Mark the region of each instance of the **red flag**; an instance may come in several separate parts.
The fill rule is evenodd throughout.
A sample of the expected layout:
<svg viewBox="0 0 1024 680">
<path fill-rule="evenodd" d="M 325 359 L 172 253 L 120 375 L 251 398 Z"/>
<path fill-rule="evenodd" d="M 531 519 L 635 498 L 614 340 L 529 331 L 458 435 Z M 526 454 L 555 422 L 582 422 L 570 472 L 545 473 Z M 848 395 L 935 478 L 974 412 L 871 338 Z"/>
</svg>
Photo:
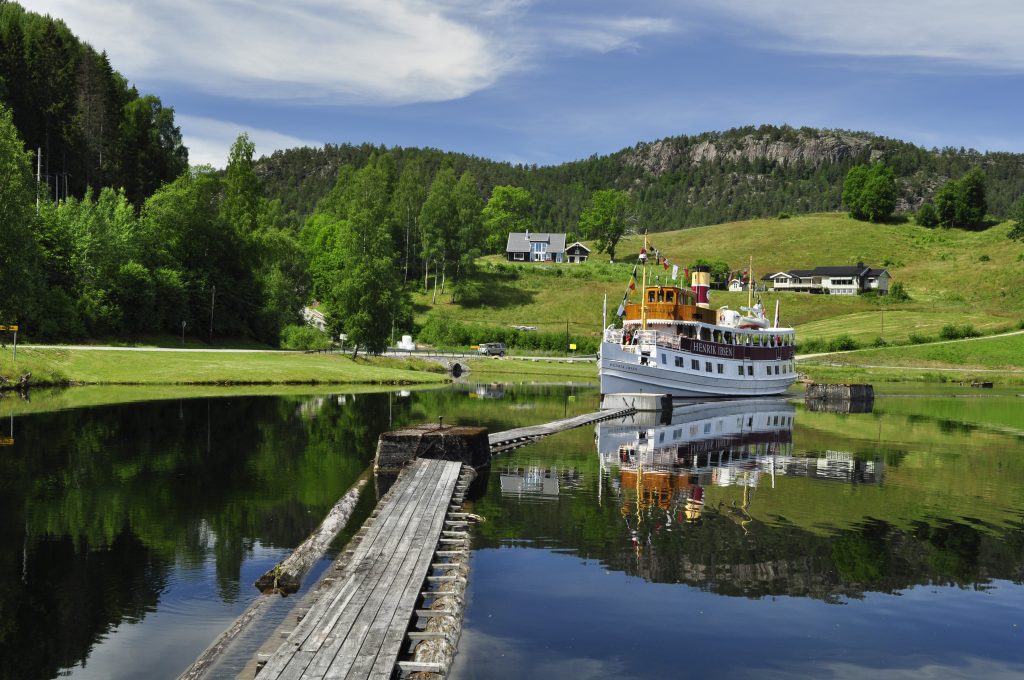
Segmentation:
<svg viewBox="0 0 1024 680">
<path fill-rule="evenodd" d="M 629 283 L 629 289 L 630 291 L 634 291 L 636 287 L 636 283 L 634 278 L 633 280 L 632 276 Z"/>
<path fill-rule="evenodd" d="M 685 267 L 684 270 L 684 281 L 687 281 L 689 278 L 689 274 L 688 267 Z"/>
<path fill-rule="evenodd" d="M 663 266 L 665 270 L 668 270 L 669 266 L 669 263 L 666 257 L 663 260 Z"/>
</svg>

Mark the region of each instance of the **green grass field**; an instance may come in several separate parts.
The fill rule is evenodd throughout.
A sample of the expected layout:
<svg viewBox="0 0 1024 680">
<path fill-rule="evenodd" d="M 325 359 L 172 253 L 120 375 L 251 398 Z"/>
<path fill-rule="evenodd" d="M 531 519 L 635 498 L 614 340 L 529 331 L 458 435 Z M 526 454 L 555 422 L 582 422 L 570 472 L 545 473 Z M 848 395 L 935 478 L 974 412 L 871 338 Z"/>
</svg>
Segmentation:
<svg viewBox="0 0 1024 680">
<path fill-rule="evenodd" d="M 393 359 L 361 358 L 354 360 L 347 355 L 329 354 L 222 352 L 150 352 L 122 350 L 101 351 L 70 348 L 19 348 L 15 366 L 8 346 L 0 358 L 0 374 L 11 380 L 31 371 L 33 384 L 167 384 L 213 385 L 218 384 L 399 384 L 442 383 L 448 378 L 442 373 L 432 372 L 424 362 L 409 363 Z"/>
<path fill-rule="evenodd" d="M 1024 244 L 1007 239 L 1008 222 L 980 232 L 923 228 L 913 224 L 880 225 L 856 221 L 839 212 L 801 216 L 785 220 L 762 219 L 653 234 L 648 239 L 673 262 L 684 266 L 699 258 L 721 259 L 738 271 L 753 255 L 755 275 L 797 268 L 858 263 L 887 268 L 895 281 L 902 282 L 912 300 L 892 305 L 867 296 L 850 297 L 768 292 L 761 295 L 770 315 L 779 300 L 781 322 L 797 327 L 798 337 L 827 339 L 846 334 L 867 343 L 880 336 L 889 341 L 906 340 L 911 334 L 934 335 L 945 325 L 967 323 L 984 332 L 1015 327 L 1024 319 L 1024 296 L 1017 292 L 1024 273 Z M 613 313 L 626 289 L 630 271 L 641 241 L 631 236 L 618 245 L 619 264 L 609 265 L 606 255 L 594 253 L 592 261 L 579 265 L 510 264 L 495 256 L 483 259 L 474 295 L 452 304 L 450 289 L 434 303 L 431 291 L 419 290 L 413 297 L 418 322 L 433 310 L 473 324 L 532 325 L 543 331 L 563 331 L 568 323 L 572 335 L 600 334 L 603 295 L 608 294 L 609 313 Z M 712 292 L 712 306 L 746 304 L 746 293 Z"/>
</svg>

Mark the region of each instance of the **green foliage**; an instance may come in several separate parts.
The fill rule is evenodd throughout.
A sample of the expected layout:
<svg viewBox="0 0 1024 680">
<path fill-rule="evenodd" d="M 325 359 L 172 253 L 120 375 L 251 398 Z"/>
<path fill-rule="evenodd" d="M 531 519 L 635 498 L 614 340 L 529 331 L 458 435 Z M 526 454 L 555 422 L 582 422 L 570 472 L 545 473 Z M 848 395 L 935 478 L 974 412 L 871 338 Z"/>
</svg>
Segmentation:
<svg viewBox="0 0 1024 680">
<path fill-rule="evenodd" d="M 1011 216 L 1013 224 L 1009 233 L 1008 237 L 1013 240 L 1024 240 L 1024 196 L 1021 196 L 1014 204 L 1012 209 Z"/>
<path fill-rule="evenodd" d="M 610 259 L 614 261 L 617 244 L 625 234 L 628 227 L 636 222 L 635 206 L 628 192 L 611 189 L 595 191 L 591 199 L 591 205 L 583 211 L 579 219 L 579 230 L 582 235 L 595 241 L 599 252 L 607 252 Z"/>
<path fill-rule="evenodd" d="M 988 206 L 986 198 L 986 174 L 979 168 L 973 167 L 958 180 L 952 180 L 943 185 L 934 197 L 939 224 L 944 227 L 953 228 L 977 229 L 983 227 Z"/>
<path fill-rule="evenodd" d="M 944 340 L 953 340 L 957 339 L 978 337 L 982 334 L 970 324 L 950 324 L 944 326 L 940 332 L 940 338 Z"/>
<path fill-rule="evenodd" d="M 851 168 L 844 183 L 843 192 L 843 203 L 855 219 L 883 222 L 890 218 L 895 210 L 897 195 L 895 175 L 892 169 L 879 162 L 870 166 L 860 165 Z"/>
<path fill-rule="evenodd" d="M 903 282 L 899 281 L 895 281 L 890 285 L 887 297 L 890 302 L 905 302 L 911 299 L 909 295 L 906 291 Z"/>
<path fill-rule="evenodd" d="M 106 55 L 79 41 L 62 21 L 23 10 L 17 3 L 1 2 L 0 13 L 0 99 L 13 111 L 14 123 L 27 149 L 42 149 L 43 171 L 49 179 L 43 195 L 55 199 L 84 195 L 87 187 L 122 186 L 131 202 L 138 207 L 160 185 L 175 178 L 187 168 L 187 154 L 170 108 L 165 108 L 156 96 L 143 96 L 110 66 Z"/>
<path fill-rule="evenodd" d="M 306 324 L 296 324 L 283 327 L 281 331 L 280 345 L 283 349 L 302 350 L 328 349 L 333 345 L 329 336 L 315 328 Z"/>
<path fill-rule="evenodd" d="M 36 220 L 32 206 L 30 157 L 24 150 L 13 122 L 11 112 L 0 103 L 0 324 L 25 322 L 33 310 L 34 281 L 37 277 L 36 261 L 37 249 L 32 230 Z"/>
<path fill-rule="evenodd" d="M 915 216 L 916 223 L 924 227 L 932 228 L 938 226 L 939 222 L 938 214 L 933 203 L 925 202 L 918 210 Z"/>
<path fill-rule="evenodd" d="M 911 344 L 927 344 L 933 342 L 936 340 L 932 337 L 917 333 L 911 333 L 908 339 Z"/>
<path fill-rule="evenodd" d="M 991 261 L 991 258 L 986 254 L 981 254 L 978 259 L 979 262 L 987 262 Z"/>
<path fill-rule="evenodd" d="M 494 187 L 482 214 L 486 240 L 484 251 L 488 253 L 503 253 L 509 232 L 525 232 L 533 226 L 533 215 L 534 209 L 533 200 L 528 190 L 521 187 L 500 185 Z"/>
<path fill-rule="evenodd" d="M 306 223 L 304 240 L 309 250 L 311 275 L 315 294 L 319 296 L 332 327 L 347 334 L 357 353 L 360 348 L 379 355 L 386 349 L 392 330 L 406 328 L 410 322 L 407 296 L 402 288 L 401 273 L 394 265 L 394 249 L 391 241 L 392 197 L 394 185 L 394 165 L 386 155 L 354 173 L 340 172 L 334 200 Z"/>
<path fill-rule="evenodd" d="M 564 332 L 521 331 L 513 328 L 467 324 L 454 320 L 448 315 L 435 313 L 428 316 L 416 337 L 421 342 L 443 348 L 464 348 L 468 346 L 488 342 L 503 342 L 507 347 L 525 351 L 534 350 L 546 352 L 563 353 L 567 351 L 567 337 Z M 568 342 L 577 344 L 576 354 L 593 354 L 597 352 L 599 341 L 596 337 L 569 335 Z"/>
</svg>

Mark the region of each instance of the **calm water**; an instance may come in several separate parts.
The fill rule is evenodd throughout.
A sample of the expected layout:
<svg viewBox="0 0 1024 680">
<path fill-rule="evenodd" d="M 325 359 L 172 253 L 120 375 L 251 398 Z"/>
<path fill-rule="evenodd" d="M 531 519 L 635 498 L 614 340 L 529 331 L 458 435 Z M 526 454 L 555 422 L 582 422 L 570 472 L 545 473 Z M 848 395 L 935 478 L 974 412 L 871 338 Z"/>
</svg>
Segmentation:
<svg viewBox="0 0 1024 680">
<path fill-rule="evenodd" d="M 497 458 L 473 510 L 488 520 L 475 530 L 470 597 L 453 678 L 592 677 L 895 677 L 1022 677 L 1024 657 L 1024 398 L 980 396 L 880 396 L 870 414 L 818 413 L 781 399 L 685 406 L 668 423 L 644 418 L 567 432 Z M 496 431 L 594 410 L 598 398 L 591 387 L 488 386 L 409 393 L 226 398 L 139 403 L 29 414 L 9 396 L 0 400 L 0 435 L 15 441 L 0 448 L 0 678 L 175 678 L 257 595 L 250 583 L 302 540 L 368 464 L 379 432 L 415 421 L 481 423 Z M 265 624 L 285 615 L 287 599 Z M 373 505 L 367 496 L 360 517 Z"/>
</svg>

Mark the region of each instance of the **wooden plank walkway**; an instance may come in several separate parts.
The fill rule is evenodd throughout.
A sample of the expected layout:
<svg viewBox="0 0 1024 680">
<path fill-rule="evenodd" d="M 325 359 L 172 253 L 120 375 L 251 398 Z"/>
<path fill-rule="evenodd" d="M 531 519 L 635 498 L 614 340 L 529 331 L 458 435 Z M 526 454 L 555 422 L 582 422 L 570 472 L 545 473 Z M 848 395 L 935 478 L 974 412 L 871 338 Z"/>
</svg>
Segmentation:
<svg viewBox="0 0 1024 680">
<path fill-rule="evenodd" d="M 327 593 L 319 598 L 288 638 L 270 658 L 257 676 L 259 680 L 284 680 L 342 678 L 391 678 L 414 610 L 440 539 L 445 519 L 460 473 L 462 463 L 418 458 L 401 473 L 350 559 Z"/>
<path fill-rule="evenodd" d="M 631 407 L 617 409 L 606 410 L 551 422 L 539 425 L 513 429 L 488 435 L 490 448 L 492 453 L 497 453 L 522 446 L 538 439 L 566 430 L 610 419 L 622 417 L 635 413 L 636 409 Z"/>
</svg>

